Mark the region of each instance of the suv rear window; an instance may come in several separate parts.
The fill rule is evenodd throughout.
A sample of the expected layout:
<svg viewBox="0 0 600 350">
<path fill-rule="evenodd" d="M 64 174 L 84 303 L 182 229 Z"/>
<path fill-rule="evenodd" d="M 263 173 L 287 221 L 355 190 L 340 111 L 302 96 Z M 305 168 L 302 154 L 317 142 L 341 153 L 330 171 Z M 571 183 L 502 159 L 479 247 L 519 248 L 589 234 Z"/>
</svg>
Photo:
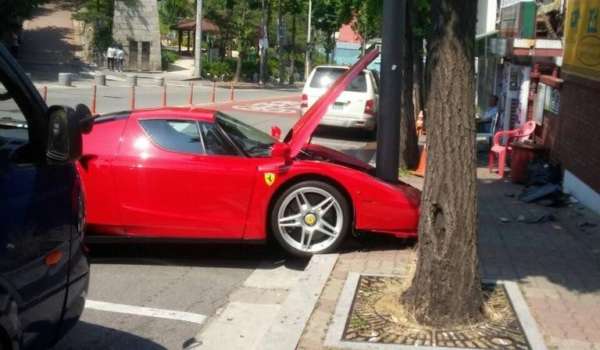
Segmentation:
<svg viewBox="0 0 600 350">
<path fill-rule="evenodd" d="M 310 84 L 310 88 L 321 88 L 326 89 L 330 87 L 347 69 L 343 68 L 330 68 L 322 67 L 316 69 Z M 365 73 L 361 72 L 348 86 L 344 91 L 355 92 L 367 92 L 367 86 Z"/>
</svg>

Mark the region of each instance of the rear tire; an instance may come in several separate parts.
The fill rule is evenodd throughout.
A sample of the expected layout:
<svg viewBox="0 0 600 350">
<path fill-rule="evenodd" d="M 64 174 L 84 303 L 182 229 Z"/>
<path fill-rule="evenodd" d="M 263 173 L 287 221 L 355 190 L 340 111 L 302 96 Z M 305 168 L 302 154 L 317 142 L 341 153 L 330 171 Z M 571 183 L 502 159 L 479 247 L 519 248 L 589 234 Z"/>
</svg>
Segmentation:
<svg viewBox="0 0 600 350">
<path fill-rule="evenodd" d="M 292 186 L 286 190 L 277 198 L 270 215 L 270 224 L 273 235 L 281 247 L 287 252 L 296 256 L 307 257 L 317 254 L 329 253 L 335 251 L 343 241 L 350 229 L 351 221 L 351 214 L 350 205 L 344 195 L 334 186 L 322 181 L 303 181 Z"/>
</svg>

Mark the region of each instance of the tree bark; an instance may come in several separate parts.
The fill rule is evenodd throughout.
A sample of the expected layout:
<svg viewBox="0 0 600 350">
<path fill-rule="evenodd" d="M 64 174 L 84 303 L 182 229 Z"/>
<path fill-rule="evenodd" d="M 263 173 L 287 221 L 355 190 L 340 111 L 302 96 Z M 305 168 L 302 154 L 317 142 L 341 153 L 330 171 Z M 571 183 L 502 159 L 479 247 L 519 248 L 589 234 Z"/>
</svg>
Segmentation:
<svg viewBox="0 0 600 350">
<path fill-rule="evenodd" d="M 416 271 L 411 285 L 402 298 L 405 306 L 420 323 L 437 327 L 462 325 L 482 319 L 482 295 L 477 253 L 478 237 L 475 131 L 474 106 L 474 47 L 476 8 L 476 0 L 432 0 L 434 28 L 430 48 L 431 79 L 430 92 L 427 97 L 428 139 L 428 151 L 427 170 L 422 198 Z"/>
<path fill-rule="evenodd" d="M 407 14 L 405 24 L 406 28 L 405 32 L 404 66 L 403 79 L 402 110 L 403 116 L 400 120 L 399 168 L 404 169 L 412 169 L 416 168 L 418 161 L 418 141 L 416 133 L 416 124 L 413 103 L 413 62 L 414 52 L 413 54 L 412 26 L 410 20 L 411 16 L 409 11 Z M 406 3 L 406 10 L 410 11 L 412 1 L 408 0 Z"/>
</svg>

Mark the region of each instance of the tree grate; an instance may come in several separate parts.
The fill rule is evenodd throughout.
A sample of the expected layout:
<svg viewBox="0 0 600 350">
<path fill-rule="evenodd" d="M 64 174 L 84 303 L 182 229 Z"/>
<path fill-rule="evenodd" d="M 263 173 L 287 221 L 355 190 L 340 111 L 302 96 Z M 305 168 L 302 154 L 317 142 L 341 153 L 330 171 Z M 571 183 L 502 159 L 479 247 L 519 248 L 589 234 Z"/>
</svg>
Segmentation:
<svg viewBox="0 0 600 350">
<path fill-rule="evenodd" d="M 485 302 L 488 312 L 486 321 L 462 327 L 446 328 L 439 329 L 422 326 L 410 321 L 410 317 L 406 314 L 398 301 L 406 283 L 403 277 L 379 276 L 360 276 L 358 287 L 355 293 L 351 309 L 344 330 L 342 340 L 346 341 L 415 346 L 424 346 L 469 349 L 503 349 L 530 350 L 531 348 L 504 287 L 499 284 L 482 284 Z"/>
</svg>

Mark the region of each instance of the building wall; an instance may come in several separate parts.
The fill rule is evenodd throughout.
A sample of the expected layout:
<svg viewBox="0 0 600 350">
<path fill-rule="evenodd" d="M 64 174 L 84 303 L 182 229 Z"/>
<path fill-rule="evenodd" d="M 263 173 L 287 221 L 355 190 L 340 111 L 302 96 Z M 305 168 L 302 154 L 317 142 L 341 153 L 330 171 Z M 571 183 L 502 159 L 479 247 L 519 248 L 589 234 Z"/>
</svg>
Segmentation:
<svg viewBox="0 0 600 350">
<path fill-rule="evenodd" d="M 559 148 L 560 161 L 564 168 L 596 192 L 600 194 L 600 81 L 591 80 L 563 72 L 564 83 L 561 89 L 561 101 L 559 117 L 560 128 L 559 133 Z"/>
<path fill-rule="evenodd" d="M 122 46 L 126 54 L 126 67 L 132 70 L 140 70 L 161 71 L 161 66 L 160 32 L 157 0 L 138 0 L 134 1 L 122 0 L 116 0 L 114 6 L 113 31 L 113 39 Z M 145 48 L 149 48 L 149 54 L 144 56 Z"/>
</svg>

